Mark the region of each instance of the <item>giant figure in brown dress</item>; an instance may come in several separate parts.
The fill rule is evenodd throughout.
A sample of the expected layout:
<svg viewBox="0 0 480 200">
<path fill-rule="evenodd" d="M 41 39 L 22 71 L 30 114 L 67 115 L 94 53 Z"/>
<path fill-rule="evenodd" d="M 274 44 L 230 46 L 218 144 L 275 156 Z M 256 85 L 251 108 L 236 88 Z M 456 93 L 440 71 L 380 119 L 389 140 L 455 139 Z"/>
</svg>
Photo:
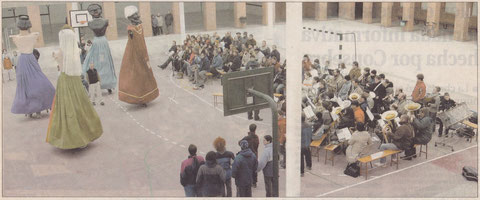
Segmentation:
<svg viewBox="0 0 480 200">
<path fill-rule="evenodd" d="M 144 37 L 143 29 L 137 8 L 133 6 L 127 6 L 125 9 L 125 17 L 130 20 L 132 24 L 127 26 L 128 34 L 128 40 L 122 61 L 119 78 L 119 100 L 131 104 L 139 104 L 143 106 L 152 101 L 159 96 L 159 92 L 157 86 L 151 67 Z"/>
</svg>

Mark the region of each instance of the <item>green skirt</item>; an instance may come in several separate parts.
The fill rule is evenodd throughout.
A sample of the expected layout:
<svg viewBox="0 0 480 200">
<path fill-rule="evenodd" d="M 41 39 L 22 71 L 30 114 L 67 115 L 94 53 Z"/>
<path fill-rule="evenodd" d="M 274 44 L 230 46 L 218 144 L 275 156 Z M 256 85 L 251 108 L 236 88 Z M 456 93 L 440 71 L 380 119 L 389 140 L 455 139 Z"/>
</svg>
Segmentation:
<svg viewBox="0 0 480 200">
<path fill-rule="evenodd" d="M 56 147 L 62 149 L 72 149 L 82 147 L 93 141 L 101 136 L 103 131 L 100 120 L 87 95 L 87 92 L 82 84 L 80 76 L 69 76 L 62 72 L 58 79 L 55 97 L 53 102 L 47 134 L 47 142 Z"/>
</svg>

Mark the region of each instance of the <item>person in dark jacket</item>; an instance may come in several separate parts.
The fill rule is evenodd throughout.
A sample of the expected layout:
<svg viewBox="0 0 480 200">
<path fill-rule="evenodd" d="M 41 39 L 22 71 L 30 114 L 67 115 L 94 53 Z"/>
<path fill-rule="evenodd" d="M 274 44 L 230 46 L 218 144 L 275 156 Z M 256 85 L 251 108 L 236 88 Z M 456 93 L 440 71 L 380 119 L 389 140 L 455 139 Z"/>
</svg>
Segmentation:
<svg viewBox="0 0 480 200">
<path fill-rule="evenodd" d="M 222 71 L 223 65 L 223 60 L 220 54 L 219 50 L 214 50 L 213 53 L 212 65 L 211 66 L 210 71 L 213 75 L 213 77 L 219 78 L 221 76 L 220 71 Z"/>
<path fill-rule="evenodd" d="M 199 168 L 196 179 L 196 185 L 203 197 L 220 197 L 224 196 L 224 184 L 226 177 L 225 171 L 221 166 L 217 164 L 216 159 L 216 152 L 211 151 L 206 154 L 206 163 Z"/>
<path fill-rule="evenodd" d="M 400 125 L 393 134 L 391 130 L 383 129 L 384 133 L 385 132 L 391 143 L 381 144 L 380 149 L 381 151 L 389 149 L 394 150 L 404 150 L 411 149 L 413 146 L 413 136 L 414 128 L 410 125 L 409 120 L 409 116 L 405 114 L 400 117 Z M 380 166 L 385 166 L 386 161 L 386 157 L 380 159 Z M 392 159 L 396 159 L 395 155 L 392 155 Z"/>
<path fill-rule="evenodd" d="M 164 22 L 165 20 L 166 29 L 165 33 L 168 34 L 172 33 L 173 31 L 173 14 L 172 16 L 170 9 L 166 15 L 165 14 L 165 18 Z"/>
<path fill-rule="evenodd" d="M 277 49 L 276 45 L 272 45 L 272 52 L 270 53 L 270 57 L 271 56 L 275 57 L 278 62 L 280 62 L 280 54 Z"/>
<path fill-rule="evenodd" d="M 263 170 L 265 186 L 266 193 L 266 197 L 274 197 L 279 195 L 277 194 L 273 194 L 273 180 L 274 176 L 273 171 L 273 151 L 272 142 L 273 138 L 269 135 L 265 135 L 264 138 L 263 143 L 265 146 L 264 150 L 261 157 L 259 159 L 258 166 L 256 171 L 257 173 Z"/>
<path fill-rule="evenodd" d="M 177 51 L 177 48 L 176 41 L 172 41 L 172 45 L 168 51 L 169 52 L 169 56 L 167 60 L 161 65 L 157 65 L 159 68 L 164 69 L 173 61 L 173 56 L 176 55 Z"/>
<path fill-rule="evenodd" d="M 434 124 L 434 122 L 431 117 L 430 117 L 428 108 L 423 108 L 419 110 L 418 118 L 413 119 L 413 120 L 412 124 L 415 130 L 415 137 L 413 138 L 414 144 L 428 144 L 432 137 L 433 132 L 432 131 L 432 127 Z"/>
<path fill-rule="evenodd" d="M 225 140 L 221 137 L 217 137 L 219 138 L 216 138 L 213 144 L 217 152 L 216 153 L 216 160 L 218 165 L 222 166 L 225 171 L 226 175 L 225 182 L 226 193 L 224 193 L 224 197 L 232 197 L 231 178 L 232 174 L 231 165 L 231 161 L 235 160 L 235 155 L 231 152 L 226 150 L 225 146 L 226 144 Z"/>
<path fill-rule="evenodd" d="M 456 106 L 456 102 L 450 98 L 450 97 L 449 93 L 445 93 L 444 96 L 440 97 L 440 102 L 439 111 L 444 112 Z M 438 119 L 437 121 L 439 122 L 439 129 L 438 131 L 439 135 L 437 136 L 441 137 L 443 133 L 444 130 L 443 123 L 442 121 Z M 445 127 L 445 136 L 448 137 L 448 132 L 450 129 L 450 127 Z"/>
<path fill-rule="evenodd" d="M 199 192 L 198 194 L 196 187 L 195 189 L 197 173 L 201 165 L 202 165 L 206 162 L 202 156 L 196 156 L 197 148 L 195 145 L 191 144 L 188 148 L 189 154 L 188 159 L 184 160 L 181 165 L 180 180 L 181 185 L 185 188 L 184 189 L 186 197 L 193 197 L 200 196 Z"/>
<path fill-rule="evenodd" d="M 248 142 L 248 146 L 255 155 L 257 159 L 258 157 L 259 138 L 256 134 L 256 128 L 257 128 L 256 124 L 250 124 L 249 129 L 248 135 L 243 138 L 239 141 L 239 145 L 242 140 L 246 140 Z M 255 189 L 257 185 L 257 174 L 258 173 L 254 172 L 253 177 L 253 183 L 252 185 Z"/>
<path fill-rule="evenodd" d="M 231 36 L 230 32 L 227 32 L 224 37 L 220 40 L 220 42 L 224 42 L 224 48 L 229 49 L 230 49 L 230 46 L 233 42 L 233 38 Z"/>
<path fill-rule="evenodd" d="M 386 94 L 386 89 L 384 85 L 381 81 L 381 77 L 379 76 L 375 76 L 375 84 L 372 84 L 370 89 L 375 93 L 374 104 L 374 108 L 373 106 L 372 112 L 377 113 L 381 113 L 384 111 L 382 110 L 383 104 L 383 99 L 385 98 Z"/>
<path fill-rule="evenodd" d="M 305 114 L 302 113 L 301 118 L 302 125 L 301 126 L 301 175 L 303 178 L 304 174 L 304 162 L 306 161 L 308 171 L 309 170 L 311 170 L 312 164 L 310 148 L 309 147 L 312 140 L 312 126 L 308 124 L 305 120 L 306 119 Z"/>
<path fill-rule="evenodd" d="M 256 170 L 258 165 L 257 159 L 254 153 L 250 149 L 246 140 L 242 140 L 240 143 L 241 151 L 237 153 L 237 155 L 232 165 L 232 175 L 235 179 L 235 183 L 237 187 L 237 197 L 252 197 L 252 192 L 251 188 L 253 183 L 253 174 Z"/>
</svg>

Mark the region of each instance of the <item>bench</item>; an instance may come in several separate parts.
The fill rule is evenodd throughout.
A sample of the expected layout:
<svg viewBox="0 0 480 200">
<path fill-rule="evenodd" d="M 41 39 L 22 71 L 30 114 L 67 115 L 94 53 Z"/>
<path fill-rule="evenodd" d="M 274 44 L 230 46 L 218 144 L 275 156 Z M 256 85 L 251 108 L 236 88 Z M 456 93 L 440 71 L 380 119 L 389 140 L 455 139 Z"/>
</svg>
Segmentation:
<svg viewBox="0 0 480 200">
<path fill-rule="evenodd" d="M 324 147 L 324 148 L 326 152 L 325 153 L 325 164 L 327 164 L 327 160 L 331 160 L 332 162 L 332 166 L 334 166 L 334 155 L 335 157 L 334 149 L 335 149 L 340 145 L 336 144 L 330 144 Z M 329 159 L 328 157 L 328 153 L 329 151 L 332 152 L 332 155 Z"/>
<path fill-rule="evenodd" d="M 327 134 L 323 134 L 321 138 L 319 140 L 315 140 L 311 142 L 310 146 L 311 150 L 311 152 L 314 152 L 313 150 L 317 150 L 315 152 L 316 152 L 315 156 L 317 156 L 317 162 L 319 162 L 319 158 L 320 156 L 319 152 L 320 150 L 320 146 L 324 140 L 326 138 Z"/>
<path fill-rule="evenodd" d="M 218 98 L 219 97 L 223 97 L 223 93 L 213 93 L 214 101 L 214 106 L 215 108 L 218 103 L 219 105 Z"/>
<path fill-rule="evenodd" d="M 365 178 L 367 181 L 368 177 L 368 164 L 369 162 L 371 166 L 371 162 L 382 158 L 387 158 L 385 157 L 391 156 L 391 160 L 390 165 L 391 167 L 393 163 L 396 163 L 396 169 L 398 169 L 399 161 L 399 153 L 403 151 L 399 150 L 384 150 L 381 155 L 378 155 L 377 153 L 367 156 L 357 159 L 361 164 L 360 165 L 360 173 L 361 175 L 363 163 L 364 165 L 365 163 Z M 397 158 L 395 162 L 393 159 L 392 155 L 396 155 Z M 374 157 L 372 157 L 372 155 L 377 155 Z"/>
</svg>

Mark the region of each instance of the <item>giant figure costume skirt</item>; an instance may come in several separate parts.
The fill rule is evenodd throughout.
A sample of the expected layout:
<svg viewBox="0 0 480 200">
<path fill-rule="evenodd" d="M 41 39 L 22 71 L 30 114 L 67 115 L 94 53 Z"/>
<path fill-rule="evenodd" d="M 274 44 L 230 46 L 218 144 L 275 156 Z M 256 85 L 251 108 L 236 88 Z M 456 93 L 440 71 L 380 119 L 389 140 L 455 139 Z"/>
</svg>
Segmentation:
<svg viewBox="0 0 480 200">
<path fill-rule="evenodd" d="M 29 114 L 42 111 L 51 108 L 53 99 L 55 94 L 55 89 L 52 84 L 45 75 L 42 71 L 36 59 L 33 54 L 22 54 L 19 56 L 18 65 L 16 71 L 16 75 L 17 85 L 16 92 L 11 112 L 15 114 Z"/>
<path fill-rule="evenodd" d="M 100 37 L 94 37 L 91 48 L 89 50 L 85 59 L 83 63 L 83 73 L 85 74 L 90 67 L 89 63 L 94 63 L 95 68 L 99 74 L 101 79 L 101 89 L 112 89 L 116 87 L 117 82 L 117 78 L 115 72 L 114 65 L 109 46 L 108 41 L 104 35 Z"/>
<path fill-rule="evenodd" d="M 126 28 L 133 33 L 133 37 L 128 36 L 128 40 L 122 61 L 119 78 L 119 100 L 132 104 L 142 104 L 150 102 L 159 96 L 159 93 L 152 69 L 147 66 L 149 59 L 145 41 L 144 38 L 142 25 L 135 26 L 130 25 Z"/>
<path fill-rule="evenodd" d="M 46 141 L 57 148 L 64 149 L 72 149 L 82 147 L 93 141 L 101 136 L 103 131 L 99 117 L 88 98 L 87 94 L 81 80 L 80 76 L 70 76 L 62 72 L 58 79 L 56 92 L 47 132 L 47 136 Z"/>
</svg>

